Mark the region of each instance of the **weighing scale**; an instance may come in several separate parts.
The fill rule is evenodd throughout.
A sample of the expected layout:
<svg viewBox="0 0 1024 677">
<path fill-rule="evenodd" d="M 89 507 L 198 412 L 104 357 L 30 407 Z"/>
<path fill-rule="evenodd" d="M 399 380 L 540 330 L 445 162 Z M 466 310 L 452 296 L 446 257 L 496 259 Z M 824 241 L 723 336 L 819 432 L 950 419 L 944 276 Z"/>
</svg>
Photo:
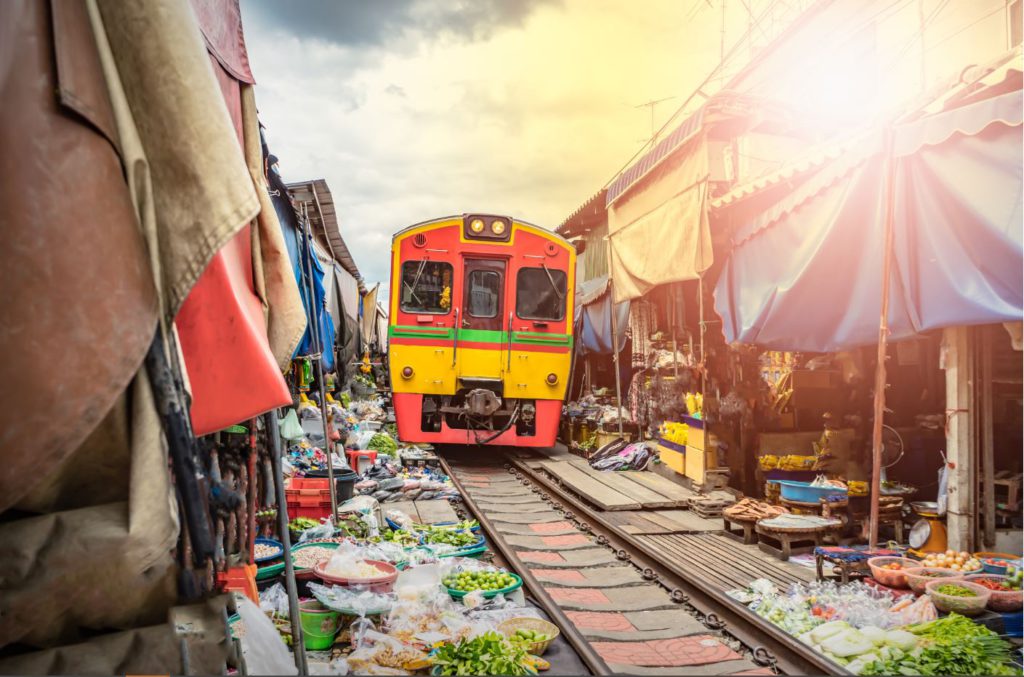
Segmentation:
<svg viewBox="0 0 1024 677">
<path fill-rule="evenodd" d="M 925 552 L 945 552 L 948 544 L 946 526 L 943 518 L 938 516 L 938 503 L 917 501 L 910 504 L 915 513 L 922 518 L 912 527 L 909 537 L 909 544 L 913 549 Z"/>
</svg>

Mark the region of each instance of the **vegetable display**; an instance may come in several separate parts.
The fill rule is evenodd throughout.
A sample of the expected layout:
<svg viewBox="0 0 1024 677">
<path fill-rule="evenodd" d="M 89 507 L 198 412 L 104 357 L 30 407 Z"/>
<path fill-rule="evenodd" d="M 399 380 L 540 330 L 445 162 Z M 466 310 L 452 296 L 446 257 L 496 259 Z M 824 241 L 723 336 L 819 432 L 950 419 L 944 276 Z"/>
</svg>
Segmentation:
<svg viewBox="0 0 1024 677">
<path fill-rule="evenodd" d="M 516 630 L 514 634 L 511 638 L 513 642 L 519 642 L 527 644 L 532 644 L 541 642 L 545 642 L 553 638 L 552 636 L 538 631 L 521 628 Z"/>
<path fill-rule="evenodd" d="M 425 533 L 423 541 L 428 544 L 445 544 L 460 548 L 476 544 L 480 539 L 470 531 L 459 531 L 448 529 L 431 529 Z"/>
<path fill-rule="evenodd" d="M 936 592 L 946 595 L 961 597 L 973 597 L 977 595 L 974 592 L 967 588 L 952 583 L 939 586 L 935 588 Z"/>
<path fill-rule="evenodd" d="M 982 566 L 980 561 L 967 552 L 958 552 L 948 549 L 945 553 L 929 554 L 925 556 L 922 566 L 929 567 L 947 568 L 956 571 L 972 572 L 981 570 Z"/>
<path fill-rule="evenodd" d="M 1019 674 L 1013 665 L 1010 644 L 988 629 L 960 615 L 953 613 L 946 617 L 923 624 L 907 627 L 908 632 L 918 638 L 919 645 L 911 650 L 880 658 L 865 666 L 859 674 L 868 675 L 1008 675 Z"/>
<path fill-rule="evenodd" d="M 397 449 L 397 444 L 392 437 L 385 432 L 378 432 L 371 438 L 367 444 L 367 449 L 375 450 L 384 454 L 393 455 Z"/>
<path fill-rule="evenodd" d="M 479 570 L 477 571 L 464 571 L 447 576 L 442 581 L 447 588 L 462 592 L 469 592 L 477 590 L 490 591 L 503 589 L 516 583 L 515 579 L 508 572 Z"/>
<path fill-rule="evenodd" d="M 524 675 L 529 673 L 530 656 L 521 644 L 511 641 L 499 633 L 490 631 L 469 639 L 464 639 L 455 644 L 449 643 L 443 644 L 433 656 L 434 665 L 438 667 L 441 675 Z"/>
<path fill-rule="evenodd" d="M 320 522 L 306 517 L 297 517 L 289 522 L 289 528 L 295 531 L 299 531 L 300 532 L 320 525 Z"/>
</svg>

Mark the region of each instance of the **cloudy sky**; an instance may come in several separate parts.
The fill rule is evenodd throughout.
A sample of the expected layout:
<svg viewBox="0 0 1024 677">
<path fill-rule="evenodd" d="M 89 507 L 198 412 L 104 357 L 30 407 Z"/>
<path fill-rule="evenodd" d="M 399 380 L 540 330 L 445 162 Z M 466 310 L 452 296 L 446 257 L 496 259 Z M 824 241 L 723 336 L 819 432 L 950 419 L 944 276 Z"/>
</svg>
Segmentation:
<svg viewBox="0 0 1024 677">
<path fill-rule="evenodd" d="M 243 18 L 261 117 L 286 181 L 326 178 L 339 212 L 343 234 L 366 280 L 387 282 L 390 235 L 409 224 L 441 216 L 476 211 L 508 214 L 552 229 L 616 174 L 651 134 L 650 112 L 634 107 L 648 100 L 677 97 L 655 107 L 655 119 L 659 126 L 718 62 L 720 33 L 719 0 L 242 0 Z"/>
</svg>

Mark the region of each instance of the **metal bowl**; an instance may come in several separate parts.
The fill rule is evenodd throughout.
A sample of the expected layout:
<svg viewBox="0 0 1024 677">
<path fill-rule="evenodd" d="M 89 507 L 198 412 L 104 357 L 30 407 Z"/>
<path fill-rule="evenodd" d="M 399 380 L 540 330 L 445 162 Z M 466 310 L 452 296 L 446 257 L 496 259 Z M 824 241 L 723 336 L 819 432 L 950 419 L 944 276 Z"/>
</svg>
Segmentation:
<svg viewBox="0 0 1024 677">
<path fill-rule="evenodd" d="M 937 502 L 931 501 L 915 501 L 910 503 L 911 508 L 918 514 L 924 516 L 937 516 L 938 512 L 938 506 Z"/>
</svg>

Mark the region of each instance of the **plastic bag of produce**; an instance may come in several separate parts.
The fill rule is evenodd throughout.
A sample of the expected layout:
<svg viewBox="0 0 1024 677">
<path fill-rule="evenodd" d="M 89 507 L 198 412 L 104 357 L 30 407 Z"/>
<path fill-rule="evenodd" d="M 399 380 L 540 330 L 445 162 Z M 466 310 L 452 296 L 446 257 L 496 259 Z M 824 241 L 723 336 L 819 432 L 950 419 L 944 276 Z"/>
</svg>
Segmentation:
<svg viewBox="0 0 1024 677">
<path fill-rule="evenodd" d="M 260 610 L 267 614 L 288 618 L 289 616 L 288 596 L 285 587 L 279 582 L 259 593 L 259 606 Z"/>
<path fill-rule="evenodd" d="M 370 495 L 379 502 L 383 502 L 393 495 L 393 492 L 387 490 L 379 489 Z"/>
<path fill-rule="evenodd" d="M 334 526 L 328 523 L 325 523 L 318 526 L 307 529 L 302 532 L 298 541 L 299 544 L 313 540 L 320 539 L 327 539 L 333 537 L 334 531 Z"/>
<path fill-rule="evenodd" d="M 301 440 L 305 434 L 299 422 L 297 412 L 293 409 L 289 409 L 287 413 L 280 423 L 280 431 L 281 437 L 289 441 Z"/>
<path fill-rule="evenodd" d="M 393 478 L 384 479 L 379 481 L 379 490 L 392 491 L 401 490 L 405 484 L 405 479 L 398 477 L 391 477 Z"/>
</svg>

